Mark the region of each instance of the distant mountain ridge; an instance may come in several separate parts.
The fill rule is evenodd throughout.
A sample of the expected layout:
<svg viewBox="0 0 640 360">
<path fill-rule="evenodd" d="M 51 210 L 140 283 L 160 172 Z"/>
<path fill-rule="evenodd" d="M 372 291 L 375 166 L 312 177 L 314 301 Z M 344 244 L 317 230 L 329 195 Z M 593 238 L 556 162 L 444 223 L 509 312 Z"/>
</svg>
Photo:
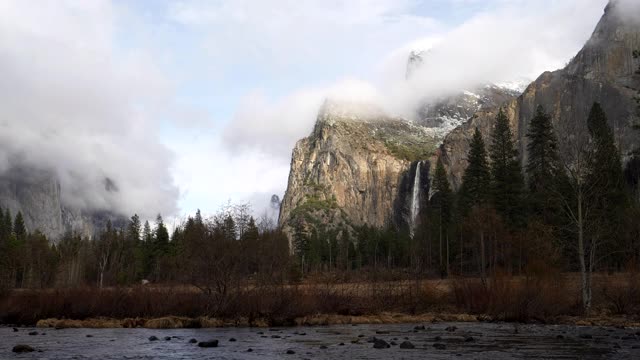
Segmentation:
<svg viewBox="0 0 640 360">
<path fill-rule="evenodd" d="M 73 232 L 91 238 L 110 221 L 117 227 L 124 226 L 126 217 L 103 210 L 79 209 L 64 203 L 62 195 L 63 188 L 53 172 L 39 169 L 20 167 L 15 167 L 0 176 L 0 206 L 3 211 L 9 210 L 14 217 L 20 211 L 23 215 L 26 227 L 30 231 L 38 230 L 47 236 L 52 241 L 56 241 L 67 232 Z M 115 185 L 111 181 L 112 190 L 116 192 Z"/>
</svg>

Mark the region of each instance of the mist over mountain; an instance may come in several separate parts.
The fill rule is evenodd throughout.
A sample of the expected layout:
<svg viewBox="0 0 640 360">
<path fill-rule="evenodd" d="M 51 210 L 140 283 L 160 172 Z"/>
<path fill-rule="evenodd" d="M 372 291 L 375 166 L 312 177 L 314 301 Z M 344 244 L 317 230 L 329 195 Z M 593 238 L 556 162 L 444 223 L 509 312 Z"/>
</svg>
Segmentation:
<svg viewBox="0 0 640 360">
<path fill-rule="evenodd" d="M 373 117 L 361 109 L 350 112 L 348 107 L 322 107 L 313 132 L 294 146 L 288 186 L 280 213 L 280 224 L 293 238 L 303 222 L 307 230 L 349 234 L 357 227 L 365 225 L 380 228 L 391 226 L 413 229 L 417 203 L 425 203 L 430 194 L 432 172 L 438 159 L 442 159 L 454 189 L 458 189 L 468 161 L 469 144 L 475 129 L 479 129 L 486 139 L 490 139 L 498 109 L 504 109 L 514 129 L 521 162 L 526 163 L 527 126 L 538 104 L 551 111 L 560 139 L 573 136 L 576 129 L 586 128 L 586 118 L 592 102 L 599 102 L 611 117 L 613 129 L 623 154 L 631 154 L 640 142 L 640 134 L 632 129 L 637 119 L 638 60 L 633 51 L 640 48 L 638 18 L 627 13 L 636 7 L 631 1 L 610 1 L 591 37 L 573 59 L 561 70 L 545 72 L 529 85 L 518 76 L 497 86 L 494 82 L 478 83 L 485 75 L 467 80 L 460 79 L 449 81 L 433 71 L 433 63 L 439 56 L 438 51 L 451 56 L 451 44 L 426 50 L 411 51 L 406 61 L 406 80 L 416 92 L 409 97 L 416 104 L 411 119 L 396 118 L 383 112 Z M 469 68 L 474 68 L 476 61 L 468 60 Z M 427 82 L 434 77 L 442 80 L 434 83 Z M 457 68 L 456 59 L 452 61 L 453 69 Z M 368 109 L 378 109 L 373 102 Z"/>
<path fill-rule="evenodd" d="M 66 227 L 50 223 L 60 222 L 60 214 L 67 210 L 79 213 L 101 212 L 124 216 L 136 213 L 151 219 L 158 213 L 171 214 L 177 210 L 178 189 L 173 182 L 169 167 L 173 155 L 159 141 L 152 119 L 152 109 L 165 97 L 166 83 L 145 55 L 117 47 L 113 42 L 119 35 L 112 23 L 118 9 L 105 2 L 85 3 L 66 2 L 33 7 L 26 3 L 5 2 L 0 9 L 0 65 L 4 80 L 0 85 L 0 175 L 4 180 L 0 206 L 9 208 L 14 214 L 18 211 L 29 214 L 27 222 L 30 229 L 40 228 L 47 233 L 58 234 Z M 25 193 L 31 193 L 32 201 L 24 200 Z"/>
</svg>

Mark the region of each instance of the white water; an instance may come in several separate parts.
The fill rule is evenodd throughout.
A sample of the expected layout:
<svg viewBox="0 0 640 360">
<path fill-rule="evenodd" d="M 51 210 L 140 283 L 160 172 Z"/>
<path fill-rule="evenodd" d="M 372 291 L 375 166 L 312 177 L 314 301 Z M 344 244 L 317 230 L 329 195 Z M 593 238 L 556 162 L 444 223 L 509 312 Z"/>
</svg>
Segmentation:
<svg viewBox="0 0 640 360">
<path fill-rule="evenodd" d="M 421 162 L 418 162 L 416 165 L 413 188 L 412 189 L 412 194 L 410 210 L 410 219 L 409 223 L 410 231 L 410 237 L 413 238 L 415 230 L 417 224 L 417 220 L 420 210 L 420 191 L 421 193 L 420 184 L 420 170 Z"/>
</svg>

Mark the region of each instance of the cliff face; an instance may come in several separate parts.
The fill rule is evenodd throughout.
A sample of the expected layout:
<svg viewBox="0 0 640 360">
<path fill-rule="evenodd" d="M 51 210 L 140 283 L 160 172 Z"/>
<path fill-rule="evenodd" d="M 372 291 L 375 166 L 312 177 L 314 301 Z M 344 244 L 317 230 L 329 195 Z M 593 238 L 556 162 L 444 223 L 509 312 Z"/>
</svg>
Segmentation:
<svg viewBox="0 0 640 360">
<path fill-rule="evenodd" d="M 478 110 L 486 109 L 513 98 L 518 94 L 517 90 L 491 85 L 445 97 L 423 105 L 418 111 L 418 119 L 414 122 L 387 116 L 370 105 L 349 106 L 344 104 L 326 103 L 320 111 L 314 130 L 310 136 L 299 141 L 293 150 L 288 186 L 280 208 L 279 224 L 291 237 L 294 227 L 303 223 L 304 230 L 334 231 L 340 233 L 358 226 L 367 225 L 379 228 L 390 225 L 404 228 L 410 232 L 418 217 L 420 203 L 428 197 L 430 180 L 429 174 L 435 164 L 432 160 L 444 136 Z"/>
<path fill-rule="evenodd" d="M 20 169 L 15 169 L 0 178 L 0 205 L 5 212 L 7 208 L 15 216 L 18 212 L 22 212 L 27 229 L 32 230 L 38 229 L 48 235 L 55 237 L 60 236 L 64 230 L 61 199 L 60 194 L 60 184 L 52 175 L 44 171 L 27 171 Z"/>
<path fill-rule="evenodd" d="M 19 168 L 14 168 L 0 177 L 0 206 L 3 211 L 9 210 L 13 216 L 22 211 L 26 226 L 29 231 L 39 230 L 43 233 L 52 241 L 57 241 L 66 231 L 72 231 L 87 237 L 91 237 L 99 230 L 105 227 L 108 220 L 112 221 L 116 227 L 124 225 L 124 218 L 110 213 L 75 209 L 64 204 L 61 195 L 62 188 L 54 173 L 42 170 Z"/>
<path fill-rule="evenodd" d="M 523 163 L 526 163 L 528 155 L 526 151 L 528 124 L 539 104 L 552 116 L 561 147 L 564 139 L 573 135 L 586 126 L 586 119 L 593 102 L 599 102 L 607 115 L 623 155 L 629 154 L 640 141 L 640 133 L 632 129 L 637 120 L 637 104 L 634 98 L 640 85 L 640 76 L 637 72 L 640 65 L 640 58 L 634 55 L 634 50 L 640 49 L 640 23 L 621 14 L 619 2 L 613 0 L 607 7 L 604 14 L 588 42 L 564 69 L 552 72 L 545 72 L 527 88 L 521 96 L 503 104 L 514 131 Z M 490 139 L 493 123 L 499 107 L 494 107 L 477 112 L 470 120 L 447 135 L 441 148 L 444 161 L 448 167 L 452 184 L 457 188 L 466 165 L 466 157 L 469 147 L 469 142 L 476 126 L 486 139 Z"/>
<path fill-rule="evenodd" d="M 348 110 L 332 108 L 331 104 L 324 105 L 311 136 L 298 141 L 293 151 L 288 187 L 281 205 L 279 225 L 289 232 L 296 220 L 332 228 L 348 228 L 365 224 L 380 227 L 396 219 L 396 209 L 405 207 L 401 200 L 401 191 L 409 191 L 401 184 L 407 184 L 406 174 L 416 160 L 428 158 L 436 150 L 437 139 L 424 128 L 400 119 L 389 118 L 381 114 L 357 116 Z"/>
</svg>

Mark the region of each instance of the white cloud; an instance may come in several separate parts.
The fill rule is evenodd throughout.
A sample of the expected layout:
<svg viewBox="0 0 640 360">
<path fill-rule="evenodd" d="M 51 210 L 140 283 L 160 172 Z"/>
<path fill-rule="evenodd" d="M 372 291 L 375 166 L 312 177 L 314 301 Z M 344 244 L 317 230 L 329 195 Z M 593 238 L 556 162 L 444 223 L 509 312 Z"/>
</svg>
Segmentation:
<svg viewBox="0 0 640 360">
<path fill-rule="evenodd" d="M 330 87 L 324 88 L 313 88 L 301 90 L 276 101 L 270 101 L 263 92 L 256 92 L 248 95 L 241 103 L 233 119 L 225 130 L 224 140 L 231 150 L 258 150 L 262 153 L 286 159 L 290 156 L 295 141 L 307 135 L 310 130 L 310 126 L 314 123 L 321 105 L 325 99 L 336 99 L 349 102 L 365 102 L 374 103 L 379 102 L 377 90 L 368 83 L 353 79 L 346 79 Z"/>
<path fill-rule="evenodd" d="M 359 80 L 357 88 L 349 81 L 345 91 L 349 96 L 374 101 L 391 113 L 411 117 L 417 105 L 429 98 L 438 97 L 486 83 L 507 81 L 526 77 L 533 79 L 544 71 L 560 68 L 579 50 L 592 31 L 606 4 L 606 0 L 541 1 L 537 2 L 498 0 L 490 3 L 499 7 L 475 15 L 459 26 L 445 31 L 422 28 L 415 32 L 411 41 L 394 43 L 394 48 L 373 62 L 376 74 L 366 79 L 370 82 Z M 295 141 L 309 133 L 322 100 L 332 92 L 336 95 L 344 85 L 338 82 L 330 86 L 305 88 L 279 98 L 269 98 L 261 92 L 251 95 L 238 107 L 235 117 L 226 129 L 225 140 L 232 149 L 260 149 L 287 158 Z M 405 78 L 406 64 L 410 50 L 431 48 L 422 67 L 408 82 Z M 323 54 L 323 58 L 340 58 L 341 38 L 350 36 L 348 31 L 339 34 L 332 29 L 327 29 L 327 36 L 335 37 Z M 382 27 L 374 32 L 380 33 L 386 24 L 384 15 L 390 8 L 380 11 L 373 10 L 371 15 L 375 20 L 369 21 Z M 392 18 L 404 18 L 400 14 L 407 9 L 407 2 L 394 10 Z M 267 41 L 264 45 L 269 48 L 278 48 L 281 43 Z M 362 44 L 361 53 L 367 53 L 367 39 Z M 260 22 L 249 13 L 241 12 L 254 21 Z M 366 21 L 356 16 L 354 22 L 361 23 Z M 347 25 L 346 17 L 336 21 Z M 296 21 L 296 11 L 288 21 Z M 298 29 L 297 24 L 288 24 L 293 29 Z M 201 26 L 206 26 L 207 21 L 202 19 Z M 305 34 L 305 24 L 299 24 Z M 355 66 L 353 72 L 363 72 Z M 327 15 L 319 9 L 320 17 Z M 321 61 L 311 59 L 312 64 Z"/>
<path fill-rule="evenodd" d="M 409 116 L 418 104 L 425 99 L 436 98 L 481 84 L 505 82 L 523 77 L 533 79 L 545 71 L 560 69 L 574 55 L 578 52 L 590 35 L 603 11 L 607 0 L 588 0 L 556 2 L 545 1 L 535 2 L 524 2 L 517 0 L 510 2 L 505 1 L 503 6 L 490 12 L 480 13 L 459 26 L 442 35 L 440 40 L 425 57 L 421 68 L 407 81 L 398 77 L 381 85 L 390 91 L 385 104 L 389 110 Z M 578 11 L 581 16 L 574 16 Z"/>
<path fill-rule="evenodd" d="M 152 54 L 142 47 L 126 50 L 116 47 L 118 32 L 119 9 L 105 1 L 78 2 L 73 1 L 40 2 L 4 1 L 0 3 L 0 67 L 3 71 L 3 80 L 0 84 L 0 150 L 3 154 L 3 170 L 8 170 L 13 166 L 53 170 L 61 180 L 63 201 L 75 207 L 108 210 L 126 215 L 136 212 L 149 217 L 158 212 L 169 213 L 176 211 L 177 190 L 168 171 L 172 154 L 156 140 L 157 114 L 165 109 L 171 95 L 171 86 L 154 62 Z M 115 193 L 105 190 L 105 178 L 111 179 L 120 191 Z"/>
<path fill-rule="evenodd" d="M 289 161 L 279 157 L 275 157 L 261 151 L 235 152 L 225 147 L 215 130 L 204 132 L 193 130 L 178 137 L 173 137 L 170 146 L 177 154 L 174 171 L 176 175 L 176 180 L 181 186 L 181 204 L 185 213 L 192 213 L 199 208 L 206 214 L 211 214 L 229 201 L 236 203 L 251 202 L 256 217 L 262 215 L 263 210 L 268 207 L 271 195 L 275 194 L 282 197 L 288 174 Z"/>
</svg>

